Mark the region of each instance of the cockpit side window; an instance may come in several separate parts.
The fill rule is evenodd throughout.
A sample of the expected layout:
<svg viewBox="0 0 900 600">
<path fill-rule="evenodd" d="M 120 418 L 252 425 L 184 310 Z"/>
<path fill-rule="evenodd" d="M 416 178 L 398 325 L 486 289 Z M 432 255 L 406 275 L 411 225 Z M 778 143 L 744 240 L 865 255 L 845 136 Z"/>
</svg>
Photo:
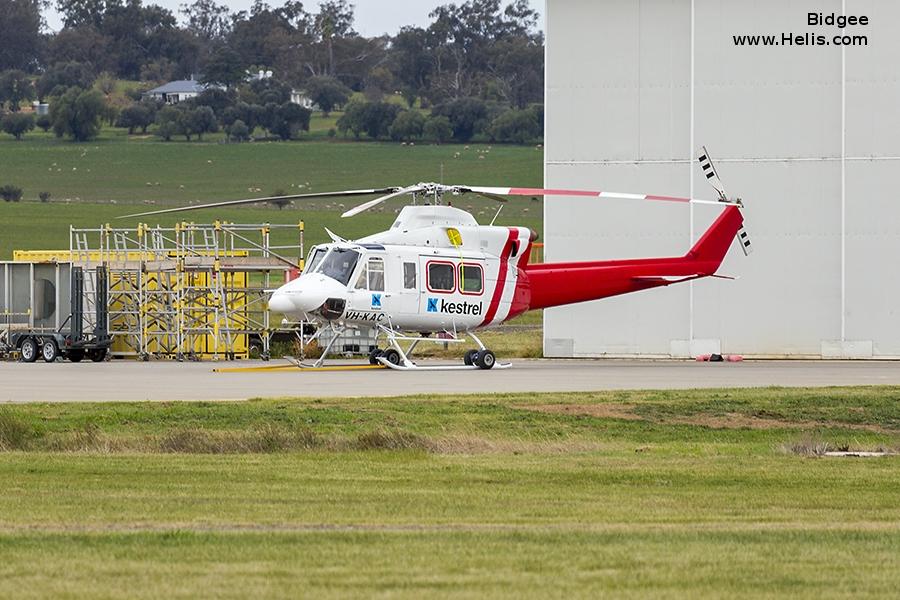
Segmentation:
<svg viewBox="0 0 900 600">
<path fill-rule="evenodd" d="M 315 247 L 311 250 L 307 260 L 304 271 L 306 273 L 311 273 L 315 271 L 319 263 L 327 252 L 327 248 L 319 247 Z"/>
<path fill-rule="evenodd" d="M 360 269 L 354 288 L 357 289 L 366 289 L 367 286 L 368 274 L 367 264 L 364 262 Z"/>
<path fill-rule="evenodd" d="M 361 254 L 353 249 L 333 247 L 321 261 L 319 266 L 316 272 L 336 280 L 343 285 L 347 285 Z"/>
<path fill-rule="evenodd" d="M 377 257 L 370 257 L 361 267 L 354 286 L 355 289 L 367 289 L 371 291 L 384 291 L 384 262 L 383 258 Z"/>
</svg>

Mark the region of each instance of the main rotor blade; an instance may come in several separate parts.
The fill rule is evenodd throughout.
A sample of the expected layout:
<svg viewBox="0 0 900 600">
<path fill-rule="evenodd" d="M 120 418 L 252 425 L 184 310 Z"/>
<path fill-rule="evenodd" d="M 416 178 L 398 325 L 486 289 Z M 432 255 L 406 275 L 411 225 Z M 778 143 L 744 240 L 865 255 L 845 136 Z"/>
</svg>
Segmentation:
<svg viewBox="0 0 900 600">
<path fill-rule="evenodd" d="M 616 199 L 643 200 L 720 205 L 737 205 L 737 202 L 725 202 L 682 197 L 642 194 L 566 189 L 524 188 L 506 188 L 496 187 L 466 186 L 462 189 L 485 195 L 489 194 L 511 196 L 545 196 L 552 195 L 594 197 Z"/>
<path fill-rule="evenodd" d="M 467 188 L 459 188 L 459 193 L 473 193 L 480 196 L 497 201 L 498 202 L 505 203 L 509 201 L 509 198 L 490 192 L 484 190 L 491 188 L 481 188 L 477 189 L 471 188 L 465 187 Z"/>
<path fill-rule="evenodd" d="M 389 194 L 373 199 L 348 210 L 341 215 L 342 218 L 352 217 L 358 214 L 376 206 L 392 198 L 424 190 L 425 188 L 415 185 L 399 189 L 394 188 Z"/>
<path fill-rule="evenodd" d="M 266 197 L 225 201 L 198 205 L 157 210 L 120 216 L 119 219 L 169 213 L 181 212 L 212 208 L 250 204 L 283 200 L 342 197 L 379 194 L 383 194 L 396 191 L 398 187 L 387 188 L 313 193 Z"/>
</svg>

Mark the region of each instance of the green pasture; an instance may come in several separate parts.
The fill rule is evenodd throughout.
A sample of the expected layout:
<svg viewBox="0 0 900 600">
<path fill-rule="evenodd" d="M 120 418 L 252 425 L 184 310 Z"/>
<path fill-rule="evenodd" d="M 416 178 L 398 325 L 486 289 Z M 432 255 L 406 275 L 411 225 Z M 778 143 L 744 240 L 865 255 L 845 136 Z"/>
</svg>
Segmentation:
<svg viewBox="0 0 900 600">
<path fill-rule="evenodd" d="M 867 459 L 822 457 L 827 449 L 900 450 L 900 388 L 864 388 L 723 390 L 479 396 L 437 396 L 376 399 L 271 399 L 232 403 L 44 404 L 0 407 L 0 597 L 55 597 L 489 597 L 882 598 L 900 587 L 900 465 L 896 456 Z"/>
<path fill-rule="evenodd" d="M 99 140 L 79 145 L 38 132 L 30 134 L 23 142 L 0 136 L 0 185 L 13 184 L 24 189 L 23 203 L 0 203 L 0 260 L 10 258 L 13 249 L 55 249 L 68 247 L 68 227 L 98 227 L 106 223 L 129 226 L 141 221 L 169 226 L 180 220 L 209 223 L 217 219 L 245 223 L 295 223 L 302 219 L 306 226 L 308 244 L 327 240 L 323 226 L 349 238 L 359 237 L 387 228 L 404 201 L 398 199 L 377 210 L 351 219 L 340 219 L 341 211 L 367 198 L 299 202 L 283 211 L 273 206 L 202 211 L 185 215 L 116 220 L 119 215 L 193 203 L 264 196 L 280 192 L 291 194 L 402 185 L 423 181 L 438 181 L 490 185 L 541 186 L 543 153 L 539 148 L 516 146 L 402 144 L 347 141 L 222 143 L 214 138 L 200 142 L 161 142 L 151 136 L 127 136 L 122 130 L 107 129 Z M 541 230 L 541 201 L 524 198 L 506 204 L 496 224 L 517 224 Z M 472 197 L 450 198 L 455 205 L 472 210 L 481 223 L 489 223 L 496 210 L 496 202 Z M 51 202 L 44 204 L 37 201 L 39 192 L 50 192 Z M 294 236 L 275 238 L 276 243 L 288 243 Z"/>
</svg>

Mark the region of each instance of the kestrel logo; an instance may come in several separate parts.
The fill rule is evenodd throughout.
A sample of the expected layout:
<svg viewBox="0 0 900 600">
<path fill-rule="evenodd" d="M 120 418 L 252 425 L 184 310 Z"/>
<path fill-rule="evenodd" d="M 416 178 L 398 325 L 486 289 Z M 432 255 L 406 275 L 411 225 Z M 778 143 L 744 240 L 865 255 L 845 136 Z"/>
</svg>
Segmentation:
<svg viewBox="0 0 900 600">
<path fill-rule="evenodd" d="M 374 292 L 371 296 L 371 307 L 374 308 L 381 308 L 382 304 L 381 303 L 381 294 L 376 294 Z"/>
<path fill-rule="evenodd" d="M 445 299 L 431 298 L 427 298 L 427 312 L 437 312 L 449 314 L 466 315 L 472 315 L 477 316 L 482 314 L 483 307 L 481 303 L 458 302 L 448 301 Z"/>
</svg>

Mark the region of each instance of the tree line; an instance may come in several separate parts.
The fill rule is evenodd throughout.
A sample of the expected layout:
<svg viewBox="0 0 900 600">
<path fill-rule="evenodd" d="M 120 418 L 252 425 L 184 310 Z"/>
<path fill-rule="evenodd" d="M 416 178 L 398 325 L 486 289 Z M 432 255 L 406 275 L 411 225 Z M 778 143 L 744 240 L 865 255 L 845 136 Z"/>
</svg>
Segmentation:
<svg viewBox="0 0 900 600">
<path fill-rule="evenodd" d="M 335 128 L 345 135 L 400 139 L 420 138 L 469 140 L 474 134 L 509 142 L 540 135 L 540 104 L 543 94 L 543 35 L 536 30 L 537 14 L 522 0 L 503 7 L 500 0 L 476 0 L 441 6 L 432 11 L 428 27 L 404 27 L 394 36 L 364 37 L 354 30 L 354 10 L 347 0 L 327 0 L 312 13 L 296 0 L 275 7 L 257 0 L 249 10 L 235 12 L 213 0 L 197 0 L 182 5 L 178 16 L 166 9 L 137 0 L 56 0 L 65 27 L 55 34 L 46 30 L 42 17 L 49 0 L 0 0 L 0 103 L 15 114 L 24 101 L 53 98 L 70 105 L 63 118 L 55 109 L 49 126 L 77 138 L 92 133 L 93 125 L 80 130 L 72 121 L 81 113 L 97 114 L 97 120 L 139 120 L 144 131 L 145 111 L 150 111 L 157 126 L 170 135 L 203 135 L 201 124 L 230 130 L 240 120 L 236 133 L 260 128 L 280 138 L 308 127 L 308 117 L 284 99 L 284 89 L 301 89 L 327 114 L 338 107 L 347 109 Z M 223 98 L 208 98 L 192 106 L 158 109 L 141 102 L 138 93 L 126 103 L 112 101 L 116 80 L 142 81 L 146 90 L 160 82 L 193 77 L 222 90 Z M 254 90 L 247 73 L 274 71 L 275 77 L 261 90 Z M 27 118 L 7 115 L 8 131 L 18 137 L 29 124 Z M 410 111 L 384 99 L 387 95 L 401 95 Z"/>
</svg>

